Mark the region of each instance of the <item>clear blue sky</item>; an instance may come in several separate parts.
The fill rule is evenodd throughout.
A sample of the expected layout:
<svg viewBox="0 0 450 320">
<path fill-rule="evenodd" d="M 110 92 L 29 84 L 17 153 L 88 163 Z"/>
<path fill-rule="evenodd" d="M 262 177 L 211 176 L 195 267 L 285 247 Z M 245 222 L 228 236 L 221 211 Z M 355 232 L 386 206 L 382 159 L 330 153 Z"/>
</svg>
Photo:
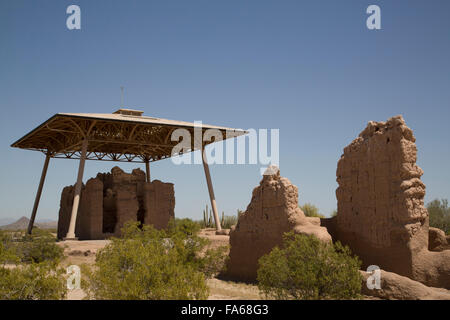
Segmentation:
<svg viewBox="0 0 450 320">
<path fill-rule="evenodd" d="M 144 110 L 146 115 L 242 128 L 280 128 L 280 172 L 298 186 L 300 203 L 312 202 L 327 216 L 336 206 L 336 165 L 344 147 L 354 139 L 370 120 L 381 121 L 401 113 L 415 133 L 418 149 L 418 163 L 424 170 L 423 180 L 427 186 L 427 201 L 437 198 L 450 198 L 450 1 L 363 1 L 286 1 L 237 0 L 129 1 L 34 1 L 2 0 L 0 4 L 0 94 L 1 115 L 0 217 L 18 217 L 30 214 L 44 158 L 40 153 L 10 148 L 11 143 L 57 112 L 85 112 L 108 113 L 115 111 L 120 103 L 120 85 L 126 86 L 125 106 Z M 177 217 L 202 218 L 201 210 L 209 201 L 202 166 L 175 166 L 167 160 L 152 164 L 152 177 L 175 184 Z M 219 208 L 230 214 L 247 207 L 253 189 L 260 181 L 259 166 L 213 165 L 211 169 Z M 75 182 L 78 163 L 72 160 L 53 160 L 50 166 L 37 218 L 57 218 L 61 188 Z M 366 9 L 371 3 L 381 6 L 382 30 L 372 32 L 366 28 Z M 66 7 L 74 3 L 81 7 L 81 31 L 71 31 L 66 28 Z M 84 180 L 111 169 L 114 163 L 89 161 L 87 165 Z M 140 165 L 121 165 L 126 171 Z"/>
</svg>

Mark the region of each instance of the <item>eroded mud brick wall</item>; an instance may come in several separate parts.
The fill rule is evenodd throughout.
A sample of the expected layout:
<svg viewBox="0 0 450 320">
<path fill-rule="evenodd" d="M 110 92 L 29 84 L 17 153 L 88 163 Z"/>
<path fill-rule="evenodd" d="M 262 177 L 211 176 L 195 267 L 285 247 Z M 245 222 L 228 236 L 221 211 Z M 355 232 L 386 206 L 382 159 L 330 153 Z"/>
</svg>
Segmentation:
<svg viewBox="0 0 450 320">
<path fill-rule="evenodd" d="M 429 223 L 428 212 L 424 206 L 425 186 L 420 179 L 423 173 L 422 169 L 417 166 L 417 150 L 412 130 L 406 126 L 404 119 L 399 115 L 384 122 L 369 122 L 367 126 L 353 142 L 345 148 L 337 167 L 337 181 L 339 185 L 336 191 L 338 206 L 338 215 L 324 223 L 330 229 L 334 239 L 349 245 L 353 252 L 363 260 L 363 269 L 370 265 L 377 265 L 382 269 L 406 276 L 430 286 L 450 288 L 450 250 L 439 252 L 428 251 L 429 231 Z"/>
<path fill-rule="evenodd" d="M 270 252 L 274 247 L 282 244 L 282 237 L 285 232 L 293 231 L 299 233 L 313 235 L 324 241 L 331 241 L 331 237 L 327 232 L 325 228 L 321 227 L 319 218 L 307 218 L 298 205 L 298 188 L 286 178 L 280 176 L 278 168 L 275 174 L 265 175 L 258 186 L 253 190 L 252 199 L 245 212 L 239 218 L 237 225 L 230 231 L 230 257 L 227 267 L 226 276 L 235 280 L 248 281 L 256 280 L 258 261 L 261 256 Z"/>
<path fill-rule="evenodd" d="M 82 191 L 82 195 L 80 201 L 80 208 L 77 217 L 76 230 L 76 234 L 79 239 L 102 239 L 103 237 L 102 223 L 103 217 L 103 184 L 101 180 L 97 179 L 89 179 Z"/>
<path fill-rule="evenodd" d="M 337 167 L 337 181 L 339 185 L 336 191 L 338 206 L 338 213 L 336 217 L 327 222 L 332 230 L 333 238 L 346 244 L 362 259 L 364 268 L 370 265 L 376 265 L 383 269 L 404 275 L 429 285 L 448 287 L 450 283 L 450 252 L 428 252 L 429 220 L 427 211 L 424 206 L 425 186 L 420 179 L 423 173 L 422 169 L 416 165 L 417 151 L 414 134 L 406 125 L 401 116 L 396 116 L 385 122 L 369 122 L 367 126 L 353 142 L 345 148 Z"/>
<path fill-rule="evenodd" d="M 69 226 L 72 207 L 74 195 L 74 186 L 66 186 L 63 190 L 61 194 L 60 204 L 59 217 L 58 215 L 57 238 L 62 240 L 66 235 L 68 231 Z"/>
<path fill-rule="evenodd" d="M 174 213 L 175 204 L 174 189 L 174 185 L 171 183 L 164 183 L 158 180 L 154 180 L 149 184 L 144 184 L 143 196 L 144 218 L 144 224 L 153 225 L 155 228 L 160 229 L 166 228 L 170 220 L 175 218 Z"/>
<path fill-rule="evenodd" d="M 339 239 L 350 246 L 354 252 L 362 258 L 365 264 L 372 264 L 377 265 L 384 269 L 407 275 L 411 275 L 411 252 L 416 248 L 428 247 L 428 213 L 424 206 L 425 186 L 420 179 L 423 172 L 416 164 L 417 152 L 413 131 L 407 127 L 402 117 L 398 116 L 390 119 L 386 122 L 369 122 L 367 126 L 353 142 L 345 148 L 337 167 L 337 181 L 339 185 L 336 194 L 338 205 L 337 226 Z"/>
<path fill-rule="evenodd" d="M 127 221 L 137 221 L 137 213 L 139 209 L 138 196 L 138 192 L 139 186 L 145 182 L 145 173 L 141 170 L 137 169 L 133 170 L 131 174 L 125 172 L 121 169 L 115 166 L 111 171 L 111 173 L 99 173 L 96 178 L 102 180 L 104 185 L 104 206 L 103 232 L 108 233 L 120 234 L 120 230 Z"/>
</svg>

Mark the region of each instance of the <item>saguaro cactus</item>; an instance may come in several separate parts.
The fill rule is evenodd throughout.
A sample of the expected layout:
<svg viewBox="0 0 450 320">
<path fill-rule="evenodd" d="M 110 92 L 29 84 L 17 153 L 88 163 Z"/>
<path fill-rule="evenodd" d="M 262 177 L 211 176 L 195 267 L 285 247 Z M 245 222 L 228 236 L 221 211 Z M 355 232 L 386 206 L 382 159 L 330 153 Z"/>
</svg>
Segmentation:
<svg viewBox="0 0 450 320">
<path fill-rule="evenodd" d="M 214 225 L 212 212 L 211 208 L 210 210 L 207 204 L 205 208 L 203 211 L 203 219 L 204 227 L 206 228 L 210 228 L 214 227 Z"/>
<path fill-rule="evenodd" d="M 203 210 L 203 219 L 205 229 L 207 226 L 208 228 L 208 205 L 206 205 L 206 209 Z"/>
</svg>

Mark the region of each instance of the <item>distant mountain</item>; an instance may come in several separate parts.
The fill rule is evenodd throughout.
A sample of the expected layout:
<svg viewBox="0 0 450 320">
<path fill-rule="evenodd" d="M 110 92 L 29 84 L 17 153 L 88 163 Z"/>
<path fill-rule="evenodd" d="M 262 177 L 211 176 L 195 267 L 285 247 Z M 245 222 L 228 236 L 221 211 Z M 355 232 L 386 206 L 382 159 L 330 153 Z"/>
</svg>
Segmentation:
<svg viewBox="0 0 450 320">
<path fill-rule="evenodd" d="M 19 230 L 26 229 L 30 220 L 29 219 L 25 217 L 21 217 L 20 219 L 14 222 L 7 225 L 1 226 L 0 229 L 15 230 Z"/>
<path fill-rule="evenodd" d="M 26 217 L 21 217 L 20 219 L 12 223 L 6 225 L 0 226 L 0 229 L 9 230 L 23 230 L 28 228 L 28 226 L 30 219 Z M 44 222 L 39 222 L 35 223 L 35 227 L 36 226 L 43 229 L 56 229 L 57 227 L 57 222 L 46 219 L 45 220 Z"/>
</svg>

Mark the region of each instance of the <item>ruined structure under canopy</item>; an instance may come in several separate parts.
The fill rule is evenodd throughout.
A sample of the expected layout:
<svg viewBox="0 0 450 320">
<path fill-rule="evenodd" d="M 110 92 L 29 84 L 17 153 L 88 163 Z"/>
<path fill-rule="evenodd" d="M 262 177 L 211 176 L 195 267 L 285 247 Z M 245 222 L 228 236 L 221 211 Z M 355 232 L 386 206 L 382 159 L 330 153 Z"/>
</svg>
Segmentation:
<svg viewBox="0 0 450 320">
<path fill-rule="evenodd" d="M 201 150 L 206 178 L 217 230 L 221 230 L 214 193 L 204 148 L 207 144 L 228 138 L 246 134 L 243 130 L 164 119 L 144 116 L 142 111 L 120 109 L 112 114 L 72 113 L 60 113 L 56 114 L 14 143 L 12 147 L 44 152 L 46 157 L 28 229 L 29 234 L 32 230 L 50 158 L 80 159 L 77 181 L 73 193 L 73 202 L 66 239 L 76 239 L 75 229 L 80 198 L 85 160 L 135 162 L 146 163 L 146 181 L 151 183 L 149 162 L 165 159 L 175 155 L 181 155 L 182 151 L 172 155 L 172 148 L 180 142 L 171 140 L 172 133 L 178 129 L 185 129 L 195 138 L 194 132 L 200 132 L 202 138 L 204 132 L 209 129 L 214 129 L 221 133 L 221 137 L 216 136 L 214 141 L 191 141 L 191 147 L 186 152 Z"/>
</svg>

